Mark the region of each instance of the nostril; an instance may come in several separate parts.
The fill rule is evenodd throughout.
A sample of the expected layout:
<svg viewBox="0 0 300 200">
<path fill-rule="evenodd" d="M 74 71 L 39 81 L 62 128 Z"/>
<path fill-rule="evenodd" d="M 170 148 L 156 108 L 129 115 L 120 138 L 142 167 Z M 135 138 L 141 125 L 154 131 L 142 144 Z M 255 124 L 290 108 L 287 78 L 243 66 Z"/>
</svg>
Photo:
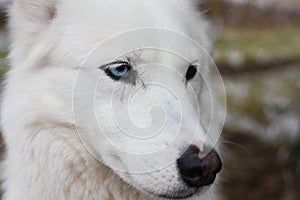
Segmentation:
<svg viewBox="0 0 300 200">
<path fill-rule="evenodd" d="M 199 152 L 200 153 L 199 149 L 195 146 L 190 146 L 177 161 L 177 165 L 181 176 L 184 182 L 190 186 L 193 187 L 199 187 L 203 186 L 208 185 L 214 182 L 217 173 L 221 172 L 222 164 L 221 159 L 215 150 L 210 151 L 205 157 L 200 158 Z"/>
<path fill-rule="evenodd" d="M 189 146 L 189 148 L 183 153 L 183 157 L 185 155 L 188 155 L 199 154 L 200 152 L 199 148 L 194 145 L 193 145 Z"/>
<path fill-rule="evenodd" d="M 198 155 L 197 154 L 193 154 L 193 155 L 181 157 L 181 158 L 177 160 L 177 164 L 179 168 L 181 174 L 185 176 L 192 176 L 190 177 L 197 175 L 201 175 L 204 168 L 203 167 L 200 159 Z"/>
<path fill-rule="evenodd" d="M 221 160 L 219 156 L 215 150 L 212 150 L 209 154 L 202 159 L 202 161 L 203 165 L 209 168 L 211 168 L 212 173 L 215 173 L 216 174 L 220 172 L 222 168 L 222 164 Z"/>
</svg>

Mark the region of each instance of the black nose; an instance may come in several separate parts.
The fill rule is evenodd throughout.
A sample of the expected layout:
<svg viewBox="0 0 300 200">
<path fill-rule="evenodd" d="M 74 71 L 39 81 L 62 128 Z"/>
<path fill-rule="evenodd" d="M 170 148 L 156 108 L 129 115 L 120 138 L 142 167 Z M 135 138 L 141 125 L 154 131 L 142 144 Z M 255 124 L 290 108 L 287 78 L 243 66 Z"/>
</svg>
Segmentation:
<svg viewBox="0 0 300 200">
<path fill-rule="evenodd" d="M 177 165 L 182 179 L 185 183 L 191 187 L 195 187 L 199 188 L 200 187 L 209 185 L 213 183 L 215 179 L 217 174 L 221 171 L 222 167 L 222 163 L 219 156 L 215 150 L 211 150 L 204 158 L 200 158 L 201 154 L 199 149 L 193 145 L 187 149 L 184 153 L 177 161 Z"/>
</svg>

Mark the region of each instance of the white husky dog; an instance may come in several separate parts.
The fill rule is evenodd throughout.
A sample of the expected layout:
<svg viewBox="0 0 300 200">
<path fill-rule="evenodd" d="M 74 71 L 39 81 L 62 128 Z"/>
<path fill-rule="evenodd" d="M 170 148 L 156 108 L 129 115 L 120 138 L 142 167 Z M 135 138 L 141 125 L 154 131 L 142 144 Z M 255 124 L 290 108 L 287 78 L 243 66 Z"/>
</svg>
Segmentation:
<svg viewBox="0 0 300 200">
<path fill-rule="evenodd" d="M 3 133 L 7 149 L 2 171 L 4 200 L 42 200 L 81 199 L 88 200 L 185 199 L 216 199 L 215 180 L 221 168 L 221 161 L 215 149 L 213 140 L 209 139 L 205 119 L 214 117 L 198 107 L 200 103 L 207 102 L 208 95 L 200 95 L 206 89 L 204 82 L 209 83 L 208 73 L 209 57 L 205 52 L 211 52 L 211 43 L 207 24 L 196 10 L 193 0 L 24 0 L 14 0 L 9 13 L 9 25 L 11 37 L 10 56 L 11 68 L 7 75 L 3 98 L 1 118 Z M 210 107 L 211 103 L 205 103 L 205 107 Z"/>
</svg>

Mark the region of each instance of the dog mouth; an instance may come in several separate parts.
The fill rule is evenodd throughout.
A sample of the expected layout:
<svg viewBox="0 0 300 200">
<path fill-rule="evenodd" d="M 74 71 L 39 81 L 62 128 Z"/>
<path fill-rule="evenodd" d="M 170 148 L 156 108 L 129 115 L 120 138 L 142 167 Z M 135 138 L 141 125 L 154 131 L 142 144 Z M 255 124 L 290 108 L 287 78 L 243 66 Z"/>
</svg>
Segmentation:
<svg viewBox="0 0 300 200">
<path fill-rule="evenodd" d="M 174 199 L 172 200 L 181 199 L 186 199 L 191 197 L 200 193 L 201 192 L 200 188 L 199 190 L 197 189 L 193 189 L 191 190 L 182 190 L 171 192 L 169 192 L 164 194 L 160 194 L 156 195 L 158 194 L 155 195 L 158 196 L 164 199 Z M 153 196 L 153 193 L 152 194 Z"/>
<path fill-rule="evenodd" d="M 182 194 L 168 195 L 157 195 L 160 197 L 166 199 L 175 199 L 173 200 L 178 199 L 186 199 L 190 197 L 191 197 L 197 193 L 189 193 L 187 194 Z"/>
</svg>

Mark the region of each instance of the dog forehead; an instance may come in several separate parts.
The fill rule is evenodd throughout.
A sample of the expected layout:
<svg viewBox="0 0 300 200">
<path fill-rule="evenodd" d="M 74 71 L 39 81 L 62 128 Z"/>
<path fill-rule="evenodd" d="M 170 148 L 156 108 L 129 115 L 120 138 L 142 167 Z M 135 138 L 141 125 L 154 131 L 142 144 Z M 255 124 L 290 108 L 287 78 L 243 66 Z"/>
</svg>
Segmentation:
<svg viewBox="0 0 300 200">
<path fill-rule="evenodd" d="M 150 1 L 146 0 L 109 0 L 111 1 L 103 0 L 88 0 L 84 1 L 76 0 L 65 0 L 61 2 L 58 8 L 59 15 L 71 16 L 77 20 L 83 19 L 87 23 L 93 23 L 97 28 L 97 25 L 103 25 L 109 26 L 112 30 L 118 27 L 127 28 L 135 28 L 141 26 L 151 27 L 156 26 L 160 26 L 163 24 L 169 24 L 167 25 L 176 24 L 180 19 L 180 17 L 175 17 L 184 14 L 176 15 L 174 9 L 168 7 L 168 5 L 164 2 L 168 2 L 170 0 L 162 1 L 162 2 L 155 0 Z M 99 27 L 104 28 L 103 26 Z"/>
<path fill-rule="evenodd" d="M 120 35 L 120 38 L 114 38 L 101 44 L 97 48 L 89 57 L 86 61 L 91 63 L 87 63 L 87 67 L 88 66 L 104 65 L 116 60 L 129 61 L 133 66 L 142 70 L 151 71 L 151 69 L 155 69 L 154 71 L 158 72 L 162 72 L 163 68 L 168 70 L 185 71 L 188 66 L 195 63 L 201 59 L 201 54 L 200 50 L 196 48 L 193 44 L 189 44 L 189 42 L 184 42 L 180 45 L 166 45 L 172 43 L 168 42 L 166 43 L 158 38 L 154 37 L 149 37 L 141 42 L 137 41 L 137 38 L 131 39 L 126 36 Z"/>
<path fill-rule="evenodd" d="M 52 27 L 53 32 L 57 40 L 55 49 L 58 54 L 66 54 L 77 63 L 82 63 L 91 52 L 98 48 L 102 48 L 101 54 L 96 55 L 102 60 L 97 60 L 98 64 L 103 64 L 134 51 L 142 50 L 145 59 L 163 64 L 168 63 L 171 67 L 183 66 L 185 62 L 190 63 L 200 59 L 205 53 L 199 51 L 205 51 L 208 45 L 204 43 L 206 36 L 204 31 L 205 23 L 199 17 L 199 27 L 194 26 L 192 30 L 188 20 L 194 19 L 195 20 L 198 16 L 191 7 L 184 9 L 189 4 L 185 1 L 179 0 L 150 1 L 146 0 L 129 0 L 125 2 L 120 0 L 113 0 L 109 1 L 99 0 L 89 0 L 85 1 L 73 0 L 64 0 L 58 8 L 56 21 Z M 181 10 L 183 12 L 176 12 Z"/>
</svg>

